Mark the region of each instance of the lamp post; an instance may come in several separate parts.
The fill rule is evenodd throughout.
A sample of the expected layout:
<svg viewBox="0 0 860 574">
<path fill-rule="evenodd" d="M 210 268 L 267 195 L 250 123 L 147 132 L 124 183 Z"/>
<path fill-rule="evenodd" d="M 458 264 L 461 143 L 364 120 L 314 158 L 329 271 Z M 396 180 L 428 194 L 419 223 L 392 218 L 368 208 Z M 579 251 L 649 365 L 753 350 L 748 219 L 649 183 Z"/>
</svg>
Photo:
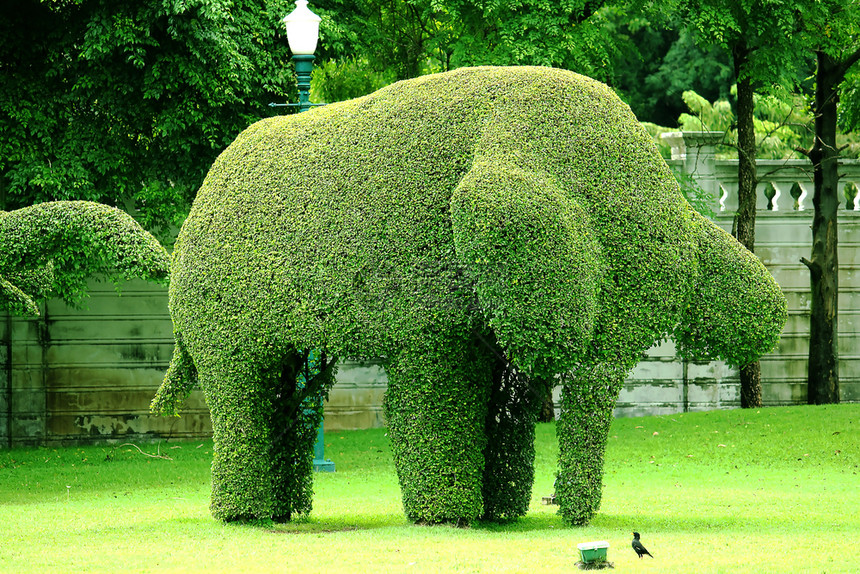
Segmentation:
<svg viewBox="0 0 860 574">
<path fill-rule="evenodd" d="M 322 19 L 309 9 L 307 0 L 295 0 L 296 9 L 281 20 L 285 24 L 288 42 L 297 76 L 297 85 L 299 93 L 299 104 L 268 104 L 272 106 L 297 106 L 300 113 L 309 110 L 313 105 L 325 105 L 309 103 L 310 80 L 313 67 L 314 54 L 318 41 L 319 23 Z M 315 471 L 334 472 L 336 467 L 331 460 L 325 459 L 324 446 L 324 424 L 321 418 L 314 450 L 313 466 Z"/>
<path fill-rule="evenodd" d="M 299 93 L 299 103 L 284 104 L 270 103 L 272 107 L 286 106 L 299 108 L 299 112 L 307 111 L 313 106 L 326 104 L 313 104 L 309 102 L 310 80 L 313 68 L 314 53 L 317 45 L 320 18 L 309 9 L 307 0 L 295 0 L 296 8 L 281 20 L 286 28 L 287 37 L 297 77 L 297 85 Z"/>
</svg>

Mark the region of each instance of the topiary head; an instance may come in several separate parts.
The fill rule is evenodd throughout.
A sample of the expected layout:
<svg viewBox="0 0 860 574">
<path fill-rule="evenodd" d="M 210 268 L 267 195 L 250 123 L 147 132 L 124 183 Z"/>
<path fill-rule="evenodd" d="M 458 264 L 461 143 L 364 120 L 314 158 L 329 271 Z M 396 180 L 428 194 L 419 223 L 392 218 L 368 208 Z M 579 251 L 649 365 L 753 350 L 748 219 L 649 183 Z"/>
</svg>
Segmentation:
<svg viewBox="0 0 860 574">
<path fill-rule="evenodd" d="M 727 233 L 711 222 L 699 216 L 700 229 L 699 242 L 699 272 L 693 295 L 674 334 L 682 356 L 693 359 L 721 359 L 733 366 L 744 366 L 755 361 L 775 347 L 787 318 L 786 300 L 779 286 L 761 262 Z"/>
<path fill-rule="evenodd" d="M 519 370 L 541 377 L 571 370 L 582 357 L 582 353 L 591 340 L 597 308 L 597 297 L 601 276 L 599 248 L 588 228 L 588 219 L 584 210 L 561 190 L 548 174 L 538 174 L 509 165 L 477 162 L 456 189 L 451 204 L 455 245 L 459 256 L 467 263 L 482 313 L 508 358 Z"/>
</svg>

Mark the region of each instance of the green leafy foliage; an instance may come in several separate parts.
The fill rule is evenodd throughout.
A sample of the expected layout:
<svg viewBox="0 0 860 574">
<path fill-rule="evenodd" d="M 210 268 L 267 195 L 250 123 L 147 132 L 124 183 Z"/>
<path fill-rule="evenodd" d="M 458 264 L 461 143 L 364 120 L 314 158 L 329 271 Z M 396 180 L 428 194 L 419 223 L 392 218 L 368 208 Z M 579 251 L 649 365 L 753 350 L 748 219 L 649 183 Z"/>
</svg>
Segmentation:
<svg viewBox="0 0 860 574">
<path fill-rule="evenodd" d="M 810 128 L 815 123 L 807 103 L 802 96 L 783 92 L 754 96 L 754 113 L 753 120 L 756 139 L 756 157 L 763 159 L 782 159 L 803 157 L 799 149 L 810 146 L 811 137 Z M 736 159 L 738 155 L 737 150 L 737 133 L 734 113 L 729 100 L 718 100 L 712 103 L 693 91 L 685 91 L 682 97 L 689 110 L 677 119 L 683 131 L 717 131 L 726 133 L 721 152 L 717 157 Z M 735 96 L 737 91 L 735 85 L 730 92 Z"/>
<path fill-rule="evenodd" d="M 667 9 L 667 3 L 654 4 L 652 9 L 642 9 L 641 2 L 610 3 L 601 9 L 603 31 L 614 43 L 616 48 L 607 70 L 612 86 L 640 120 L 670 126 L 685 109 L 680 99 L 682 92 L 691 89 L 711 99 L 726 97 L 733 80 L 733 72 L 729 57 L 720 48 L 699 45 L 692 29 Z"/>
<path fill-rule="evenodd" d="M 786 0 L 709 0 L 705 2 L 688 0 L 676 0 L 659 9 L 672 11 L 698 35 L 697 40 L 700 45 L 719 47 L 734 56 L 738 55 L 738 48 L 755 51 L 754 57 L 744 62 L 741 69 L 736 69 L 736 81 L 750 76 L 762 87 L 768 88 L 793 71 L 790 65 L 798 54 L 803 51 L 803 46 L 794 40 L 807 7 L 802 3 Z"/>
<path fill-rule="evenodd" d="M 856 150 L 860 145 L 857 141 L 857 129 L 860 124 L 860 70 L 853 67 L 846 74 L 845 80 L 841 87 L 839 126 L 843 132 L 849 133 L 851 138 L 850 144 L 853 152 L 852 157 L 860 157 Z"/>
<path fill-rule="evenodd" d="M 0 302 L 15 314 L 39 315 L 35 300 L 55 296 L 73 305 L 78 304 L 85 295 L 86 281 L 91 275 L 165 281 L 168 273 L 169 256 L 159 242 L 124 212 L 109 206 L 84 201 L 61 201 L 44 203 L 8 212 L 0 211 Z"/>
<path fill-rule="evenodd" d="M 340 60 L 332 59 L 323 62 L 314 68 L 311 81 L 311 101 L 331 103 L 363 96 L 383 87 L 391 82 L 383 74 L 372 70 L 366 61 L 353 57 Z"/>
<path fill-rule="evenodd" d="M 783 325 L 787 319 L 786 304 L 779 287 L 757 258 L 746 257 L 742 247 L 726 232 L 711 222 L 701 225 L 699 240 L 699 272 L 694 294 L 674 335 L 680 352 L 692 360 L 719 356 L 732 366 L 745 366 L 761 356 L 761 348 L 774 348 L 780 335 L 769 327 L 775 324 Z M 754 282 L 747 280 L 751 276 L 759 279 Z"/>
<path fill-rule="evenodd" d="M 306 509 L 302 497 L 277 488 L 284 452 L 272 441 L 298 417 L 297 404 L 319 396 L 326 385 L 297 385 L 295 375 L 307 362 L 302 349 L 321 349 L 325 373 L 334 357 L 382 358 L 390 379 L 385 408 L 406 515 L 413 521 L 466 523 L 481 517 L 511 519 L 526 511 L 533 472 L 534 421 L 547 388 L 567 370 L 585 374 L 565 380 L 573 399 L 564 401 L 560 439 L 564 444 L 559 482 L 569 485 L 561 510 L 570 522 L 586 523 L 598 506 L 603 447 L 619 382 L 654 342 L 671 334 L 681 319 L 702 320 L 696 313 L 684 314 L 699 282 L 699 253 L 710 246 L 700 235 L 705 220 L 685 202 L 668 167 L 629 109 L 604 84 L 558 69 L 477 67 L 395 83 L 368 96 L 252 125 L 215 162 L 176 241 L 169 302 L 179 349 L 155 403 L 170 413 L 197 376 L 212 413 L 216 453 L 213 463 L 212 511 L 220 519 L 283 517 Z M 761 305 L 777 305 L 783 296 L 762 268 L 748 268 L 744 279 L 772 296 Z M 776 313 L 757 329 L 774 336 L 782 329 Z M 773 337 L 750 343 L 750 353 L 769 352 Z M 754 260 L 751 254 L 736 248 L 725 257 Z M 724 316 L 728 332 L 749 326 Z"/>
<path fill-rule="evenodd" d="M 688 90 L 682 93 L 682 98 L 690 113 L 681 114 L 678 120 L 682 129 L 686 131 L 718 131 L 725 132 L 730 128 L 734 118 L 730 103 L 726 100 L 718 100 L 712 104 L 694 91 Z"/>
<path fill-rule="evenodd" d="M 260 1 L 193 0 L 178 2 L 152 0 L 130 3 L 108 3 L 91 0 L 67 2 L 22 1 L 0 21 L 0 134 L 0 209 L 11 209 L 53 200 L 89 200 L 118 206 L 132 201 L 147 229 L 168 232 L 184 218 L 194 194 L 214 158 L 248 125 L 269 113 L 267 102 L 286 99 L 294 90 L 280 18 L 290 10 L 288 0 Z"/>
<path fill-rule="evenodd" d="M 429 73 L 446 71 L 465 66 L 486 65 L 541 65 L 568 68 L 598 78 L 607 79 L 607 65 L 615 51 L 613 37 L 603 25 L 600 11 L 603 1 L 566 0 L 562 2 L 545 0 L 524 3 L 518 0 L 489 1 L 459 0 L 441 3 L 433 0 L 397 0 L 389 2 L 377 2 L 366 0 L 316 0 L 312 5 L 322 18 L 321 59 L 326 60 L 358 55 L 374 72 L 382 74 L 390 81 L 406 79 Z"/>
<path fill-rule="evenodd" d="M 25 315 L 36 316 L 40 314 L 39 310 L 32 298 L 25 293 L 13 284 L 0 276 L 0 306 L 15 315 Z"/>
<path fill-rule="evenodd" d="M 195 366 L 186 349 L 180 333 L 174 332 L 175 346 L 163 384 L 159 387 L 151 403 L 151 410 L 164 415 L 179 416 L 179 411 L 182 404 L 188 397 L 198 382 L 198 374 Z"/>
<path fill-rule="evenodd" d="M 676 167 L 672 170 L 680 189 L 681 193 L 694 210 L 711 219 L 715 214 L 711 206 L 716 202 L 712 194 L 703 189 L 692 175 L 684 173 Z M 665 159 L 670 159 L 672 155 L 672 146 L 661 136 L 666 133 L 677 133 L 677 128 L 668 128 L 647 122 L 641 122 L 642 126 L 651 137 L 661 156 Z"/>
<path fill-rule="evenodd" d="M 307 515 L 312 510 L 313 488 L 313 466 L 314 446 L 323 415 L 323 403 L 335 381 L 336 368 L 333 362 L 327 360 L 325 356 L 312 352 L 296 355 L 293 365 L 298 368 L 293 385 L 291 377 L 281 377 L 274 390 L 275 414 L 270 424 L 276 432 L 271 436 L 270 454 L 273 497 L 275 501 L 272 511 L 272 518 L 279 522 L 289 521 L 294 514 Z"/>
</svg>

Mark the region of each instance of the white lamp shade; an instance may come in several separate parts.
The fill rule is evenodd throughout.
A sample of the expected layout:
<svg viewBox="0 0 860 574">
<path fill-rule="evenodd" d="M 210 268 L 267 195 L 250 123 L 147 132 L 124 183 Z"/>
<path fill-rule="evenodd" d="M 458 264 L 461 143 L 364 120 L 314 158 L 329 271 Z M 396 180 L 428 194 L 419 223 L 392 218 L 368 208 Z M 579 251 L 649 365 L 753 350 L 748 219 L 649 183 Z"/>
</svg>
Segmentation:
<svg viewBox="0 0 860 574">
<path fill-rule="evenodd" d="M 294 55 L 313 55 L 317 46 L 320 17 L 309 10 L 307 0 L 296 0 L 296 9 L 282 20 L 286 27 L 287 37 L 290 49 Z"/>
</svg>

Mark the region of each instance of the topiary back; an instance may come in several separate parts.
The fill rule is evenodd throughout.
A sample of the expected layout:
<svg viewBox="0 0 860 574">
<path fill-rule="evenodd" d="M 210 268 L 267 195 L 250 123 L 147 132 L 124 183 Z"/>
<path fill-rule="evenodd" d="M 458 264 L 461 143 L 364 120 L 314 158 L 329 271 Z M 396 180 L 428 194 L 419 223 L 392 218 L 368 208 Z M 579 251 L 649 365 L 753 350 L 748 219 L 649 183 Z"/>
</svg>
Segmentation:
<svg viewBox="0 0 860 574">
<path fill-rule="evenodd" d="M 168 272 L 169 256 L 159 242 L 126 213 L 114 207 L 88 201 L 59 201 L 43 203 L 7 212 L 0 210 L 0 304 L 16 314 L 39 315 L 35 300 L 57 296 L 72 305 L 79 304 L 86 295 L 86 280 L 93 275 L 130 279 L 136 277 L 148 280 L 166 281 Z"/>
</svg>

